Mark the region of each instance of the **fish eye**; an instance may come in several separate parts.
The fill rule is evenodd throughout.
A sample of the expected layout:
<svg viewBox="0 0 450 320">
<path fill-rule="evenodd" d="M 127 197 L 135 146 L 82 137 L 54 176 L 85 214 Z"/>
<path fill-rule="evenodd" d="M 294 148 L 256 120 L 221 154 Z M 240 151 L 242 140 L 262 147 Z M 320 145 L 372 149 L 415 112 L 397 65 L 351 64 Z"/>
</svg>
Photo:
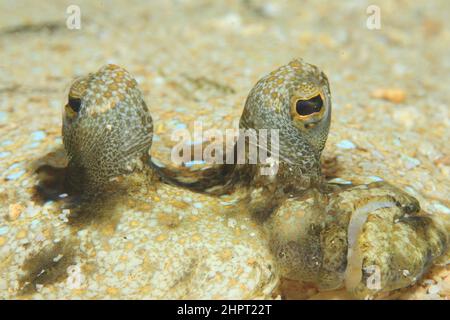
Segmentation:
<svg viewBox="0 0 450 320">
<path fill-rule="evenodd" d="M 78 113 L 80 111 L 81 107 L 81 100 L 82 99 L 69 96 L 68 99 L 68 105 L 74 112 Z"/>
<path fill-rule="evenodd" d="M 301 117 L 307 117 L 316 113 L 320 113 L 322 111 L 323 105 L 323 100 L 320 94 L 309 99 L 305 100 L 300 99 L 295 102 L 295 110 L 297 114 Z"/>
</svg>

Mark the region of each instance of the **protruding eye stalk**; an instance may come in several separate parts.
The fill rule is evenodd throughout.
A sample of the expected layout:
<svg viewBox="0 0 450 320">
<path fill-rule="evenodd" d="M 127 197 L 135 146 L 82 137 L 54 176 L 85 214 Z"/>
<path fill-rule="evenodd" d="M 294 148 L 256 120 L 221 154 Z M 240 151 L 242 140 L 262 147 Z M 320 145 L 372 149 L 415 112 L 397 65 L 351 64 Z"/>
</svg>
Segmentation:
<svg viewBox="0 0 450 320">
<path fill-rule="evenodd" d="M 291 113 L 294 119 L 295 120 L 299 120 L 308 124 L 312 124 L 317 122 L 321 120 L 325 112 L 324 100 L 322 94 L 318 94 L 313 96 L 305 99 L 296 97 L 298 98 L 293 99 L 291 109 Z"/>
<path fill-rule="evenodd" d="M 80 111 L 81 107 L 81 100 L 82 99 L 69 96 L 68 99 L 68 105 L 72 110 L 73 111 L 77 113 Z"/>
</svg>

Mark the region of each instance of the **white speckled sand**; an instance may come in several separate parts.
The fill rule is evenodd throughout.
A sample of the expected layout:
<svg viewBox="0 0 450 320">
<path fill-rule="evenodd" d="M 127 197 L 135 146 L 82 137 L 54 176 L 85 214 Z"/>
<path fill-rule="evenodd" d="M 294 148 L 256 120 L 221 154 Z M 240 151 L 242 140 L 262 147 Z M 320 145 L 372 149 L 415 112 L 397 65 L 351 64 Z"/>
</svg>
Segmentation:
<svg viewBox="0 0 450 320">
<path fill-rule="evenodd" d="M 345 179 L 358 176 L 369 180 L 386 179 L 407 190 L 420 200 L 422 208 L 429 213 L 450 214 L 449 84 L 450 54 L 449 1 L 411 2 L 376 1 L 381 8 L 382 30 L 367 30 L 366 9 L 370 1 L 321 2 L 275 1 L 227 1 L 227 5 L 209 1 L 134 1 L 130 3 L 110 1 L 78 1 L 82 15 L 82 30 L 68 30 L 65 25 L 67 2 L 4 1 L 0 3 L 0 193 L 0 298 L 278 298 L 349 298 L 344 290 L 322 293 L 296 282 L 279 279 L 261 230 L 242 212 L 234 212 L 215 199 L 164 186 L 147 194 L 148 206 L 141 208 L 124 204 L 116 211 L 117 220 L 98 223 L 77 231 L 67 225 L 58 204 L 33 202 L 33 188 L 37 181 L 36 168 L 43 163 L 59 166 L 65 165 L 64 154 L 54 151 L 61 148 L 61 113 L 71 81 L 108 63 L 117 63 L 135 76 L 150 108 L 155 124 L 155 133 L 152 154 L 165 162 L 170 160 L 171 133 L 175 128 L 192 127 L 195 120 L 202 121 L 205 128 L 232 128 L 236 126 L 248 91 L 259 78 L 295 57 L 301 57 L 323 69 L 329 78 L 333 97 L 333 121 L 324 156 L 325 161 L 337 157 L 336 176 Z M 26 258 L 41 250 L 55 246 L 55 242 L 72 243 L 77 253 L 62 262 L 81 268 L 82 285 L 71 288 L 64 274 L 26 294 L 20 294 L 19 279 L 26 273 L 22 267 Z M 419 299 L 449 299 L 450 273 L 448 265 L 433 268 L 418 284 L 388 298 Z"/>
</svg>

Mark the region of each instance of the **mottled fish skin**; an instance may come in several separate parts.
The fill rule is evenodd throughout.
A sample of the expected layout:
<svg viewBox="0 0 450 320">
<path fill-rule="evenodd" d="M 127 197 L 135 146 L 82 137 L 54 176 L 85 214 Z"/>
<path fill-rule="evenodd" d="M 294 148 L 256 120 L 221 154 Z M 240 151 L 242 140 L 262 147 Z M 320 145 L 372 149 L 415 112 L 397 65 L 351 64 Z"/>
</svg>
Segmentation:
<svg viewBox="0 0 450 320">
<path fill-rule="evenodd" d="M 126 70 L 118 66 L 110 64 L 103 67 L 96 72 L 75 80 L 70 89 L 67 103 L 64 108 L 62 132 L 64 145 L 68 156 L 69 161 L 67 169 L 66 186 L 69 192 L 88 196 L 92 196 L 100 192 L 112 178 L 131 172 L 145 161 L 152 143 L 153 125 L 151 116 L 135 80 Z"/>
<path fill-rule="evenodd" d="M 430 215 L 422 211 L 417 199 L 386 182 L 378 182 L 365 185 L 355 186 L 343 191 L 326 195 L 317 193 L 315 198 L 307 201 L 293 201 L 268 219 L 265 226 L 270 238 L 270 247 L 277 260 L 281 274 L 285 277 L 314 284 L 322 290 L 332 290 L 344 287 L 357 298 L 375 298 L 383 294 L 415 284 L 429 269 L 435 260 L 447 252 L 449 245 L 449 237 L 450 225 L 439 215 Z M 359 233 L 353 235 L 353 245 L 351 237 L 356 225 L 351 222 L 366 208 L 366 218 L 361 223 Z"/>
<path fill-rule="evenodd" d="M 331 117 L 331 100 L 329 84 L 326 76 L 318 67 L 296 59 L 270 73 L 258 81 L 249 94 L 240 121 L 239 129 L 268 130 L 278 130 L 279 143 L 278 152 L 279 156 L 278 169 L 274 175 L 262 174 L 262 169 L 269 165 L 259 162 L 257 164 L 249 163 L 249 140 L 245 140 L 245 164 L 236 164 L 237 141 L 234 150 L 235 163 L 219 165 L 198 171 L 179 170 L 169 167 L 161 167 L 154 163 L 150 163 L 165 181 L 194 191 L 217 195 L 230 193 L 241 187 L 247 189 L 249 194 L 247 198 L 249 211 L 257 218 L 263 220 L 279 206 L 284 198 L 303 195 L 309 188 L 322 188 L 324 184 L 320 166 L 320 157 L 328 135 Z M 312 101 L 320 104 L 315 112 L 301 110 L 302 104 Z M 238 139 L 246 139 L 241 135 Z"/>
</svg>

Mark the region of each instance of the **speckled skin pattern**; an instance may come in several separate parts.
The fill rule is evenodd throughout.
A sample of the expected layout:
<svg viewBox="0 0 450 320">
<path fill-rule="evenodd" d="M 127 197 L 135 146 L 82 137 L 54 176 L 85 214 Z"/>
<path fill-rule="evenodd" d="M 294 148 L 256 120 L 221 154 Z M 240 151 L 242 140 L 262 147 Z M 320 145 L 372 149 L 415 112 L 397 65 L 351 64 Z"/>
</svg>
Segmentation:
<svg viewBox="0 0 450 320">
<path fill-rule="evenodd" d="M 439 216 L 427 214 L 421 210 L 418 201 L 413 197 L 385 182 L 377 182 L 366 185 L 357 186 L 341 192 L 326 195 L 318 193 L 315 198 L 304 201 L 291 201 L 269 219 L 265 225 L 270 236 L 270 246 L 278 261 L 282 274 L 288 278 L 314 283 L 324 290 L 336 289 L 344 286 L 357 298 L 368 298 L 387 292 L 414 284 L 428 269 L 436 258 L 444 254 L 448 247 L 449 228 Z M 361 208 L 373 205 L 354 246 L 349 244 L 349 237 L 351 220 Z M 384 206 L 376 207 L 378 203 L 384 203 Z M 358 252 L 351 257 L 350 252 Z"/>
<path fill-rule="evenodd" d="M 293 60 L 288 64 L 279 68 L 259 80 L 249 94 L 240 121 L 239 129 L 274 129 L 279 130 L 279 168 L 275 175 L 263 175 L 261 169 L 269 165 L 259 162 L 255 164 L 249 163 L 248 146 L 248 140 L 246 140 L 245 157 L 246 164 L 226 164 L 193 173 L 155 167 L 166 181 L 197 191 L 218 195 L 232 192 L 237 188 L 244 188 L 248 190 L 248 208 L 257 219 L 264 220 L 288 197 L 302 196 L 305 191 L 313 187 L 320 188 L 324 187 L 320 164 L 320 156 L 326 141 L 330 124 L 331 114 L 331 99 L 328 81 L 326 75 L 316 67 L 301 60 Z M 307 101 L 314 97 L 320 97 L 322 104 L 320 111 L 303 116 L 299 114 L 295 104 L 299 101 Z M 193 182 L 185 182 L 194 179 L 198 179 Z"/>
<path fill-rule="evenodd" d="M 64 144 L 69 160 L 66 183 L 69 192 L 74 192 L 89 196 L 99 193 L 110 179 L 122 174 L 131 172 L 138 166 L 142 164 L 142 158 L 147 155 L 152 142 L 153 128 L 152 119 L 135 80 L 127 71 L 115 65 L 106 65 L 96 72 L 76 80 L 71 86 L 67 103 L 64 109 L 62 133 Z"/>
<path fill-rule="evenodd" d="M 242 164 L 217 166 L 201 171 L 178 170 L 160 167 L 150 161 L 148 155 L 152 139 L 152 120 L 135 81 L 125 70 L 113 65 L 104 66 L 98 72 L 76 81 L 71 87 L 68 104 L 65 108 L 63 130 L 64 144 L 69 156 L 67 183 L 73 190 L 95 194 L 113 177 L 141 169 L 141 160 L 151 164 L 164 180 L 197 191 L 218 195 L 240 190 L 248 190 L 246 208 L 260 220 L 270 240 L 270 247 L 277 260 L 282 276 L 289 278 L 313 283 L 325 290 L 338 288 L 344 286 L 357 297 L 364 298 L 410 285 L 420 278 L 436 258 L 444 253 L 448 245 L 448 227 L 436 216 L 429 216 L 421 211 L 417 200 L 387 183 L 375 183 L 338 190 L 329 187 L 321 175 L 320 156 L 325 144 L 331 119 L 331 99 L 327 78 L 318 68 L 299 60 L 295 60 L 261 79 L 249 93 L 240 122 L 240 129 L 260 129 L 279 128 L 280 146 L 280 164 L 276 175 L 261 175 L 260 164 Z M 318 97 L 322 100 L 321 108 L 299 115 L 298 102 Z M 366 269 L 376 265 L 380 275 L 380 286 L 374 289 L 367 286 L 371 273 Z M 80 99 L 79 107 L 75 99 Z"/>
</svg>

